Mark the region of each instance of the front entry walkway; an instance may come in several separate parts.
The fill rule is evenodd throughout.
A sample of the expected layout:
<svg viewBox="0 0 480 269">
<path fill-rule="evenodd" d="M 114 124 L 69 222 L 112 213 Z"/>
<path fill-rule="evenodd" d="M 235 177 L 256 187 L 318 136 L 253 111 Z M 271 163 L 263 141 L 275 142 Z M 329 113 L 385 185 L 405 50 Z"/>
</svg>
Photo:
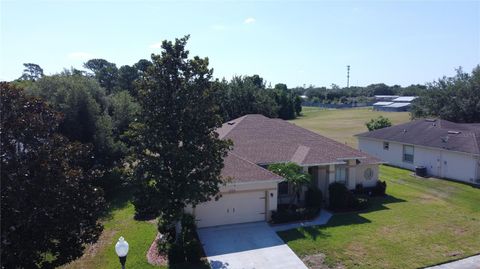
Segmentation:
<svg viewBox="0 0 480 269">
<path fill-rule="evenodd" d="M 307 269 L 307 268 L 294 252 L 285 244 L 271 227 L 265 222 L 252 223 L 202 228 L 198 229 L 198 234 L 203 246 L 204 250 L 212 269 L 260 269 L 264 268 Z"/>
</svg>

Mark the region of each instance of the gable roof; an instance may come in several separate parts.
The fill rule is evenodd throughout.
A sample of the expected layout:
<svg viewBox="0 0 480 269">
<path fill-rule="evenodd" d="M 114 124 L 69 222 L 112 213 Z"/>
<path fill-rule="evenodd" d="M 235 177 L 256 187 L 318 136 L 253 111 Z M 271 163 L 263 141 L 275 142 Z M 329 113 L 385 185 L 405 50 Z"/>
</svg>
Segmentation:
<svg viewBox="0 0 480 269">
<path fill-rule="evenodd" d="M 362 133 L 355 136 L 391 141 L 443 149 L 475 154 L 480 154 L 480 124 L 474 124 L 456 123 L 439 119 L 421 119 L 398 125 L 369 132 Z"/>
<path fill-rule="evenodd" d="M 280 119 L 271 119 L 262 115 L 254 114 L 249 114 L 226 123 L 216 131 L 221 139 L 231 139 L 234 144 L 232 153 L 244 159 L 256 164 L 268 164 L 275 163 L 294 162 L 300 165 L 317 165 L 324 164 L 345 163 L 345 159 L 357 159 L 365 163 L 377 163 L 382 161 L 367 154 L 354 149 L 335 141 Z"/>
<path fill-rule="evenodd" d="M 239 182 L 262 181 L 270 181 L 275 180 L 280 181 L 284 178 L 280 176 L 249 161 L 242 158 L 234 153 L 230 152 L 224 160 L 224 167 L 221 172 L 221 175 L 224 180 L 228 182 Z"/>
</svg>

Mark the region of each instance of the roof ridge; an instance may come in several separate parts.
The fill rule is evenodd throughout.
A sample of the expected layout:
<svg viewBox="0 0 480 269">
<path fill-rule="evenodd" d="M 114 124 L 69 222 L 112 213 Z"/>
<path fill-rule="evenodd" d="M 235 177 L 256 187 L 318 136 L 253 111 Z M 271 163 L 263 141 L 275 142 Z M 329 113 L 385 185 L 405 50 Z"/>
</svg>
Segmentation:
<svg viewBox="0 0 480 269">
<path fill-rule="evenodd" d="M 229 151 L 228 154 L 231 154 L 243 161 L 247 162 L 256 166 L 260 169 L 262 169 L 266 171 L 268 173 L 272 175 L 278 176 L 282 178 L 284 178 L 283 177 L 257 164 L 237 154 L 232 151 Z"/>
<path fill-rule="evenodd" d="M 249 114 L 233 119 L 222 124 L 222 126 L 231 122 L 235 122 L 237 123 L 233 126 L 223 134 L 218 136 L 220 137 L 218 138 L 222 139 L 227 136 L 230 132 L 238 126 L 240 122 L 242 122 L 245 117 Z M 238 123 L 237 121 L 238 119 Z"/>
<path fill-rule="evenodd" d="M 297 148 L 291 159 L 291 161 L 297 163 L 297 164 L 301 164 L 304 161 L 308 154 L 311 148 L 300 144 Z"/>
</svg>

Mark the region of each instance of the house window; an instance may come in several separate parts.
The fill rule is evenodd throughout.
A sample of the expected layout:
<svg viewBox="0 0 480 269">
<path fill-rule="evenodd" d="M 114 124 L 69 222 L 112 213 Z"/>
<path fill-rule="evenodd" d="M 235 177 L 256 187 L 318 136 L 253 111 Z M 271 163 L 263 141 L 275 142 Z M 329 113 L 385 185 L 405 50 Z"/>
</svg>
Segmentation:
<svg viewBox="0 0 480 269">
<path fill-rule="evenodd" d="M 414 159 L 414 147 L 409 145 L 403 145 L 403 161 L 409 163 L 413 163 Z"/>
<path fill-rule="evenodd" d="M 335 181 L 338 182 L 346 182 L 347 178 L 347 168 L 344 166 L 336 166 L 335 171 Z"/>
<path fill-rule="evenodd" d="M 278 184 L 278 195 L 288 195 L 288 190 L 289 190 L 288 186 L 288 182 L 284 181 Z"/>
<path fill-rule="evenodd" d="M 385 150 L 389 150 L 389 142 L 383 142 L 383 149 Z"/>
</svg>

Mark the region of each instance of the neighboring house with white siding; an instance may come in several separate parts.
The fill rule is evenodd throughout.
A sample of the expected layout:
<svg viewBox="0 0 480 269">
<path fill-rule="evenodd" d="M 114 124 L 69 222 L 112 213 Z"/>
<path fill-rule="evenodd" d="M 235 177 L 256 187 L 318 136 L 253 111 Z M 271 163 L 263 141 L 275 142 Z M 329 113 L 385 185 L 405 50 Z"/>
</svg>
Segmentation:
<svg viewBox="0 0 480 269">
<path fill-rule="evenodd" d="M 381 159 L 392 165 L 412 170 L 419 166 L 426 167 L 428 175 L 461 181 L 473 184 L 480 184 L 480 124 L 453 123 L 449 121 L 436 119 L 421 119 L 394 126 L 356 135 L 358 139 L 359 150 L 368 153 Z"/>
<path fill-rule="evenodd" d="M 224 167 L 221 174 L 225 184 L 220 187 L 219 199 L 200 204 L 194 208 L 190 207 L 185 210 L 195 215 L 198 227 L 203 227 L 259 221 L 270 221 L 272 211 L 277 210 L 277 205 L 286 204 L 294 197 L 298 203 L 304 202 L 306 186 L 298 198 L 291 187 L 282 177 L 271 172 L 266 169 L 269 164 L 293 162 L 299 165 L 312 176 L 312 184 L 322 191 L 325 200 L 328 195 L 328 185 L 334 182 L 342 182 L 350 189 L 355 189 L 356 185 L 360 184 L 366 187 L 374 187 L 378 179 L 378 164 L 382 162 L 376 158 L 340 143 L 280 119 L 271 119 L 261 115 L 246 115 L 223 124 L 217 131 L 219 138 L 232 140 L 234 144 L 232 149 L 224 160 Z"/>
</svg>

